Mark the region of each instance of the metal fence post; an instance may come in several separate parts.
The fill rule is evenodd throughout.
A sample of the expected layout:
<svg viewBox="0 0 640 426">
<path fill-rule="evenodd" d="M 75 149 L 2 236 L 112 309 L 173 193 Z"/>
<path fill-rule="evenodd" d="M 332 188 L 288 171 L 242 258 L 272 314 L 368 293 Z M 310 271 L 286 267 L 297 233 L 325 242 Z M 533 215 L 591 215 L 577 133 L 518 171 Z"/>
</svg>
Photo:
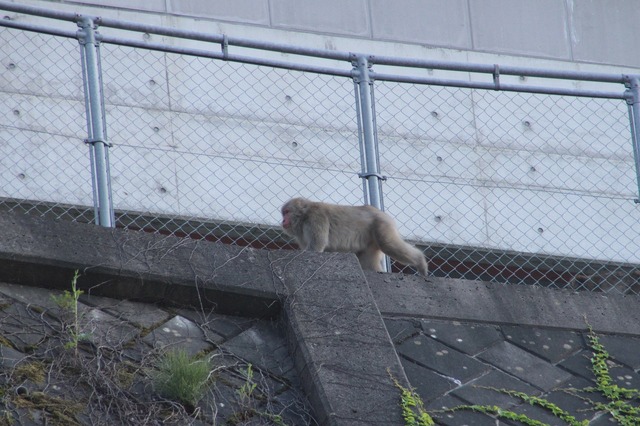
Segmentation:
<svg viewBox="0 0 640 426">
<path fill-rule="evenodd" d="M 373 89 L 373 83 L 369 76 L 370 66 L 368 58 L 363 55 L 353 56 L 354 76 L 354 82 L 356 94 L 356 103 L 360 141 L 360 152 L 362 171 L 359 175 L 363 180 L 364 204 L 369 204 L 384 211 L 383 195 L 381 182 L 386 178 L 380 174 L 380 166 L 375 119 L 375 112 L 372 93 Z M 383 265 L 385 271 L 390 271 L 390 259 L 386 255 Z"/>
<path fill-rule="evenodd" d="M 365 181 L 365 202 L 378 208 L 383 209 L 381 185 L 381 181 L 385 179 L 380 173 L 379 164 L 379 157 L 377 141 L 375 135 L 375 118 L 373 112 L 373 108 L 371 92 L 373 84 L 369 76 L 369 62 L 366 56 L 360 55 L 354 58 L 354 65 L 356 88 L 356 104 L 358 109 L 357 113 L 359 118 L 360 133 L 362 134 L 361 141 L 361 146 L 362 172 L 359 176 Z"/>
<path fill-rule="evenodd" d="M 106 227 L 113 227 L 115 222 L 112 201 L 109 165 L 109 145 L 106 139 L 105 113 L 100 65 L 99 42 L 96 37 L 96 25 L 92 18 L 80 15 L 77 22 L 79 27 L 78 38 L 81 49 L 85 103 L 87 118 L 88 137 L 86 141 L 90 147 L 93 193 L 96 224 Z"/>
<path fill-rule="evenodd" d="M 627 76 L 628 81 L 626 83 L 627 90 L 625 94 L 627 95 L 627 103 L 629 106 L 629 113 L 630 125 L 633 148 L 637 182 L 638 188 L 638 198 L 634 200 L 636 203 L 640 203 L 640 76 L 634 75 L 636 76 Z"/>
</svg>

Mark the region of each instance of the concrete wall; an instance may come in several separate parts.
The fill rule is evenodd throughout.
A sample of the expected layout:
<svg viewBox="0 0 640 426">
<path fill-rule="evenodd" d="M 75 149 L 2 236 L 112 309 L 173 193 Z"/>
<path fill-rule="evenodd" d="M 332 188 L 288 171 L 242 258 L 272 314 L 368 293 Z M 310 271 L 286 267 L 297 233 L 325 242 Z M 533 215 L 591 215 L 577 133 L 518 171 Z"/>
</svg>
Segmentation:
<svg viewBox="0 0 640 426">
<path fill-rule="evenodd" d="M 384 185 L 387 205 L 407 238 L 429 242 L 640 263 L 640 235 L 633 159 L 624 102 L 556 98 L 378 83 L 376 97 L 383 172 L 394 178 Z M 320 199 L 357 204 L 361 200 L 356 125 L 351 80 L 296 73 L 104 45 L 102 51 L 109 141 L 113 143 L 112 168 L 115 207 L 122 209 L 174 215 L 277 225 L 280 204 L 298 194 Z M 627 48 L 639 12 L 632 1 L 605 2 L 545 0 L 537 2 L 491 1 L 295 1 L 142 1 L 56 2 L 32 0 L 24 3 L 154 24 L 311 47 L 409 57 L 570 70 L 640 73 L 640 51 Z M 0 76 L 0 143 L 3 180 L 0 196 L 92 205 L 84 139 L 84 113 L 77 44 L 74 40 L 55 41 L 29 33 L 11 34 L 0 41 L 0 49 L 7 53 Z M 623 91 L 623 86 L 567 81 L 545 81 L 546 85 Z M 421 69 L 423 76 L 490 81 L 492 77 Z M 175 40 L 103 29 L 103 33 L 119 34 L 154 42 L 179 43 Z M 73 29 L 74 24 L 21 16 L 13 18 Z M 542 84 L 535 79 L 506 78 L 502 81 L 518 84 Z M 252 51 L 251 54 L 290 60 L 292 56 Z M 202 43 L 181 41 L 181 45 L 211 49 Z M 330 65 L 350 69 L 350 64 L 330 61 Z"/>
<path fill-rule="evenodd" d="M 461 0 L 332 0 L 320 2 L 312 0 L 242 0 L 238 1 L 210 0 L 132 0 L 66 1 L 62 4 L 82 4 L 113 8 L 148 11 L 153 13 L 187 16 L 280 29 L 382 41 L 387 41 L 463 50 L 591 63 L 610 64 L 640 67 L 640 50 L 629 47 L 638 42 L 636 26 L 640 18 L 640 10 L 635 0 L 540 0 L 536 1 L 516 0 L 487 0 L 483 1 Z"/>
</svg>

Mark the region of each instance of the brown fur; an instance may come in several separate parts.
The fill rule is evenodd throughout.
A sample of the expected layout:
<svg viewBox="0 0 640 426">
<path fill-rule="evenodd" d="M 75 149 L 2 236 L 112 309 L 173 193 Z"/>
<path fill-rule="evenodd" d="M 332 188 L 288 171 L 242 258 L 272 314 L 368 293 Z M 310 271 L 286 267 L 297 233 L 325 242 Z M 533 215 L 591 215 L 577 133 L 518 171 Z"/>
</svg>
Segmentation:
<svg viewBox="0 0 640 426">
<path fill-rule="evenodd" d="M 322 252 L 351 252 L 356 254 L 363 269 L 382 271 L 381 262 L 383 253 L 404 264 L 415 267 L 424 277 L 428 272 L 428 264 L 422 252 L 402 239 L 397 230 L 393 220 L 389 215 L 372 206 L 343 206 L 311 201 L 303 198 L 293 198 L 282 206 L 283 221 L 282 225 L 285 233 L 295 238 L 301 249 Z"/>
</svg>

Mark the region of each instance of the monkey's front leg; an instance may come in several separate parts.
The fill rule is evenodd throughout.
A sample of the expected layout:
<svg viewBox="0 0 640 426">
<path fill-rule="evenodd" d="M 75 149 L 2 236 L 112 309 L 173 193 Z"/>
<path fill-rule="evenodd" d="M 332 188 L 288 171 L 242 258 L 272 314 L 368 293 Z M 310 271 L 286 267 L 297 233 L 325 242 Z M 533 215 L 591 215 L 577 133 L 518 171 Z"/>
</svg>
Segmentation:
<svg viewBox="0 0 640 426">
<path fill-rule="evenodd" d="M 322 238 L 311 238 L 306 248 L 306 250 L 318 252 L 323 252 L 326 248 L 328 244 L 328 241 L 326 241 Z"/>
<path fill-rule="evenodd" d="M 329 237 L 328 226 L 323 226 L 323 224 L 316 223 L 309 226 L 304 230 L 305 234 L 304 236 L 307 243 L 305 250 L 308 250 L 318 252 L 323 252 L 329 244 Z"/>
</svg>

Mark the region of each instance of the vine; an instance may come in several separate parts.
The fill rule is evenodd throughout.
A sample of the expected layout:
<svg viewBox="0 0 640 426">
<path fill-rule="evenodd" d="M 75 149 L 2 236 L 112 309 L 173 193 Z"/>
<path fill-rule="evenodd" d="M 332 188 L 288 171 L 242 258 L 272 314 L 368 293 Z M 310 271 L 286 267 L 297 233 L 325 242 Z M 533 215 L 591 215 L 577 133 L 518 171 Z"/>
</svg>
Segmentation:
<svg viewBox="0 0 640 426">
<path fill-rule="evenodd" d="M 578 391 L 592 393 L 599 392 L 609 401 L 605 403 L 594 401 L 579 395 L 575 392 L 570 393 L 585 400 L 596 410 L 608 413 L 622 426 L 640 426 L 640 406 L 631 404 L 635 400 L 640 400 L 640 391 L 636 389 L 628 389 L 615 384 L 612 379 L 609 369 L 610 357 L 591 326 L 587 322 L 589 346 L 593 353 L 591 359 L 591 369 L 595 377 L 596 386 L 582 389 L 568 389 L 568 391 Z M 401 392 L 401 404 L 403 417 L 407 426 L 430 426 L 435 424 L 431 416 L 425 409 L 422 401 L 413 388 L 404 388 L 394 376 L 388 371 L 394 384 Z M 519 391 L 486 387 L 479 387 L 515 397 L 531 405 L 541 407 L 569 426 L 585 426 L 589 425 L 589 420 L 579 421 L 570 413 L 548 400 Z M 451 412 L 469 410 L 505 419 L 517 421 L 526 426 L 548 426 L 547 424 L 524 415 L 493 405 L 462 405 L 445 409 L 444 412 Z"/>
<path fill-rule="evenodd" d="M 403 387 L 400 383 L 392 374 L 389 369 L 387 371 L 396 387 L 401 391 L 401 405 L 403 417 L 407 426 L 432 426 L 436 424 L 427 412 L 421 399 L 414 389 Z"/>
</svg>

